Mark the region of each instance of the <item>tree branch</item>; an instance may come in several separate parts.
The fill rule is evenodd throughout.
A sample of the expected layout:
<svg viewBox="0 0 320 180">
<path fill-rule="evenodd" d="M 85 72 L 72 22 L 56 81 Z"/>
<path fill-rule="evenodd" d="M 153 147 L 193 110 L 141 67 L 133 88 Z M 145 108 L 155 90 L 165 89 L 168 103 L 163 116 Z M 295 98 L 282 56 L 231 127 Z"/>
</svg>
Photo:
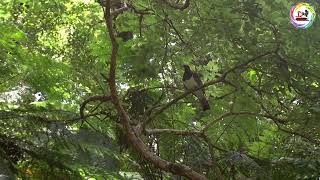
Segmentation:
<svg viewBox="0 0 320 180">
<path fill-rule="evenodd" d="M 207 178 L 203 175 L 196 172 L 189 167 L 184 165 L 175 164 L 162 159 L 154 154 L 155 153 L 150 152 L 144 143 L 136 134 L 134 130 L 130 124 L 130 117 L 124 109 L 121 103 L 117 93 L 116 84 L 116 64 L 117 60 L 118 46 L 113 30 L 113 26 L 112 17 L 110 13 L 110 0 L 107 0 L 104 15 L 107 27 L 107 31 L 108 31 L 112 46 L 112 52 L 110 61 L 109 85 L 110 87 L 112 103 L 113 103 L 120 117 L 120 121 L 122 125 L 128 140 L 135 150 L 145 159 L 149 161 L 157 167 L 163 170 L 192 179 L 197 180 L 206 180 Z"/>
<path fill-rule="evenodd" d="M 203 134 L 202 132 L 198 131 L 185 130 L 169 129 L 147 129 L 144 131 L 148 134 L 170 134 L 182 136 L 202 136 Z"/>
<path fill-rule="evenodd" d="M 188 95 L 196 91 L 217 83 L 223 82 L 223 78 L 219 77 L 219 78 L 209 81 L 201 86 L 199 86 L 199 87 L 189 91 L 187 91 L 176 98 L 172 100 L 152 115 L 148 117 L 146 121 L 143 123 L 142 127 L 144 127 L 150 123 L 155 117 L 163 112 L 174 104 L 178 102 L 180 100 L 184 98 Z"/>
<path fill-rule="evenodd" d="M 289 130 L 282 127 L 278 124 L 276 124 L 279 130 L 288 134 L 295 135 L 300 137 L 310 142 L 311 143 L 315 144 L 319 146 L 320 145 L 320 141 L 314 138 L 307 135 L 303 134 L 302 133 Z"/>
<path fill-rule="evenodd" d="M 126 3 L 124 3 L 124 7 L 122 7 L 118 9 L 117 9 L 111 13 L 111 17 L 112 16 L 116 17 L 117 16 L 125 11 L 129 10 L 129 8 Z"/>
<path fill-rule="evenodd" d="M 255 61 L 259 60 L 259 59 L 272 54 L 275 52 L 270 51 L 265 53 L 252 58 L 245 62 L 235 66 L 227 71 L 223 73 L 222 77 L 225 77 L 230 73 L 236 70 L 237 69 L 242 68 L 247 66 L 251 63 Z"/>
<path fill-rule="evenodd" d="M 92 96 L 85 100 L 80 106 L 80 118 L 84 119 L 85 115 L 84 116 L 84 111 L 86 104 L 88 104 L 90 102 L 95 101 L 99 101 L 103 102 L 110 101 L 111 99 L 111 97 L 109 96 L 102 95 L 100 96 Z"/>
</svg>

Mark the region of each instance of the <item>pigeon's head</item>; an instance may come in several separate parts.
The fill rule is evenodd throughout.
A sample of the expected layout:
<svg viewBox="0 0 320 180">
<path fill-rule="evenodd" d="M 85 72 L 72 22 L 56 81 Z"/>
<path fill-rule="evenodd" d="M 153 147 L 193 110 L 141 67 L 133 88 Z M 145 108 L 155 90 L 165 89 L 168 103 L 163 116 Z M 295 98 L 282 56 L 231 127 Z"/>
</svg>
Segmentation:
<svg viewBox="0 0 320 180">
<path fill-rule="evenodd" d="M 191 71 L 190 67 L 187 65 L 183 65 L 185 71 Z"/>
</svg>

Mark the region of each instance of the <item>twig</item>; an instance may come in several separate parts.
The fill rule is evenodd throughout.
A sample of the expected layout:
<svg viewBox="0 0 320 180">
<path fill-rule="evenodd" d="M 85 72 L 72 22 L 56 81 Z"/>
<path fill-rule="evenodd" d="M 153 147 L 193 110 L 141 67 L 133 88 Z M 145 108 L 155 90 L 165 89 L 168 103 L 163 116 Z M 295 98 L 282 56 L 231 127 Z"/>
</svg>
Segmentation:
<svg viewBox="0 0 320 180">
<path fill-rule="evenodd" d="M 169 129 L 147 129 L 144 131 L 148 134 L 158 135 L 159 134 L 170 134 L 182 136 L 202 136 L 203 134 L 202 132 L 198 131 L 185 130 Z"/>
<path fill-rule="evenodd" d="M 277 126 L 279 130 L 288 134 L 290 134 L 298 136 L 310 142 L 311 143 L 315 144 L 319 146 L 320 145 L 320 141 L 309 136 L 298 132 L 293 131 L 283 128 L 278 124 L 276 123 Z"/>
<path fill-rule="evenodd" d="M 259 59 L 272 54 L 275 52 L 270 51 L 265 53 L 252 58 L 245 62 L 235 66 L 227 71 L 223 73 L 222 77 L 226 77 L 229 74 L 237 69 L 242 68 L 247 66 L 251 63 L 255 61 L 259 60 Z"/>
<path fill-rule="evenodd" d="M 80 118 L 84 118 L 84 111 L 86 104 L 88 104 L 90 102 L 95 101 L 99 101 L 103 102 L 110 101 L 111 99 L 111 97 L 109 96 L 102 95 L 100 96 L 92 96 L 85 100 L 80 106 Z"/>
</svg>

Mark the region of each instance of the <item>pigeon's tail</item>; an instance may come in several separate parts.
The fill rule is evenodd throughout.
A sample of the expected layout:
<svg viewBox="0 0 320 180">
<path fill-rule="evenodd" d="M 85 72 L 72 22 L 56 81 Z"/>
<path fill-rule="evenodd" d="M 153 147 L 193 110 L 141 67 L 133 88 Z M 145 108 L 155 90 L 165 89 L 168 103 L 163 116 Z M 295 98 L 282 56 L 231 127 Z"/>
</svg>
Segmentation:
<svg viewBox="0 0 320 180">
<path fill-rule="evenodd" d="M 208 100 L 205 98 L 201 99 L 200 101 L 203 111 L 209 110 L 210 108 L 210 106 Z"/>
</svg>

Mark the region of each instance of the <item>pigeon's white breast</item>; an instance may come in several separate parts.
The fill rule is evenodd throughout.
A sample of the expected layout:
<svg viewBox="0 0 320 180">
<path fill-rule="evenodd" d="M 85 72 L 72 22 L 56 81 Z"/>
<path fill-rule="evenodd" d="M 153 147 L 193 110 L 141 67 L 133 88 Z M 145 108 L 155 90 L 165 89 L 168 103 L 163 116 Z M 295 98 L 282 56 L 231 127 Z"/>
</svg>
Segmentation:
<svg viewBox="0 0 320 180">
<path fill-rule="evenodd" d="M 186 80 L 183 82 L 185 86 L 188 90 L 194 89 L 198 87 L 198 85 L 192 76 L 189 80 Z M 194 95 L 200 99 L 205 98 L 203 94 L 203 91 L 199 90 L 192 93 L 194 94 Z"/>
<path fill-rule="evenodd" d="M 197 84 L 193 77 L 192 77 L 188 80 L 186 80 L 183 82 L 186 88 L 190 90 L 191 89 L 193 89 L 199 86 Z"/>
</svg>

